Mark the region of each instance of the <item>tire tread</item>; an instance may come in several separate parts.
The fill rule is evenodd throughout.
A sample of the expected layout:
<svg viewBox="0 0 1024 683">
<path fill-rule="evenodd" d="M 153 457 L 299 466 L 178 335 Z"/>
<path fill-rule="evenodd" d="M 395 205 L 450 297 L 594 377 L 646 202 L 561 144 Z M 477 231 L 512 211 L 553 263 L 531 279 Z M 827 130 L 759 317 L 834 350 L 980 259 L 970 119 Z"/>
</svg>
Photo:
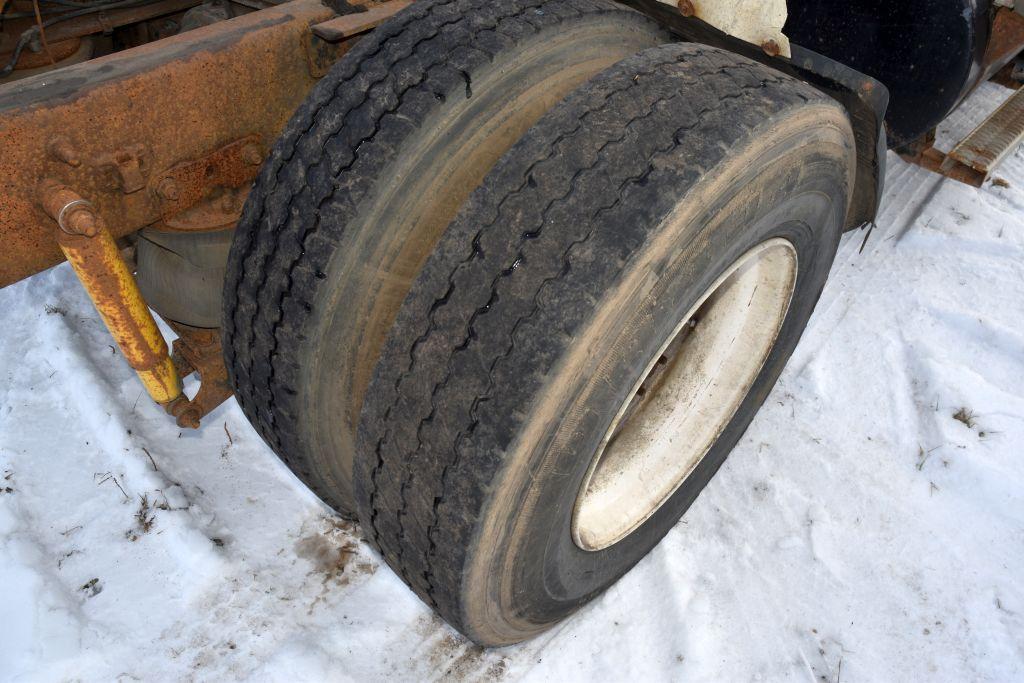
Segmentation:
<svg viewBox="0 0 1024 683">
<path fill-rule="evenodd" d="M 806 85 L 746 59 L 708 46 L 678 45 L 651 49 L 606 71 L 545 116 L 502 160 L 468 201 L 425 266 L 397 318 L 367 394 L 360 425 L 356 467 L 356 496 L 364 533 L 411 588 L 459 629 L 463 627 L 460 587 L 479 519 L 504 453 L 522 425 L 531 397 L 562 350 L 572 345 L 577 325 L 644 240 L 645 215 L 638 218 L 634 230 L 619 230 L 627 213 L 645 214 L 637 196 L 653 177 L 680 172 L 691 185 L 728 153 L 729 145 L 708 142 L 746 140 L 762 122 L 790 108 L 824 98 Z M 679 157 L 691 160 L 686 169 L 670 168 Z"/>
</svg>

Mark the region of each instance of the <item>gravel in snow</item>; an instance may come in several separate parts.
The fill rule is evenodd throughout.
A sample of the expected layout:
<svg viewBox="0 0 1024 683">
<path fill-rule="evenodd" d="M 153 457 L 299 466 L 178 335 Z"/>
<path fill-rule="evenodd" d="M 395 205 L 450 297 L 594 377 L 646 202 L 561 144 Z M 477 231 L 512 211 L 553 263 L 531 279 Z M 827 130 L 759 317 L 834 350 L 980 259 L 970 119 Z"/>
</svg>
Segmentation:
<svg viewBox="0 0 1024 683">
<path fill-rule="evenodd" d="M 1024 185 L 1024 154 L 1018 152 L 998 174 L 1007 181 L 978 190 L 940 179 L 891 156 L 884 210 L 862 252 L 863 232 L 846 235 L 819 307 L 782 379 L 723 470 L 665 541 L 630 574 L 571 620 L 524 645 L 483 652 L 442 623 L 361 543 L 356 529 L 335 517 L 295 480 L 254 433 L 232 400 L 208 417 L 199 431 L 180 431 L 145 396 L 66 264 L 0 291 L 0 676 L 10 680 L 459 680 L 746 680 L 1020 680 L 1024 675 Z M 998 86 L 986 85 L 942 131 L 944 141 L 965 132 L 1006 94 Z"/>
</svg>

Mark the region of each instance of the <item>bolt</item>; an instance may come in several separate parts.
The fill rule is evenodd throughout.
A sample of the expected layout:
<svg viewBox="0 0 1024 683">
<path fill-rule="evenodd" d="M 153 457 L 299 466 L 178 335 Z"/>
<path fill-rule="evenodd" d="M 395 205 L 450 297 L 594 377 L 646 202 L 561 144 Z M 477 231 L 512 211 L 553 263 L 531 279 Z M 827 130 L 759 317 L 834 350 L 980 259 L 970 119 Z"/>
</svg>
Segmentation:
<svg viewBox="0 0 1024 683">
<path fill-rule="evenodd" d="M 48 146 L 48 150 L 51 156 L 57 160 L 74 167 L 80 166 L 81 160 L 70 141 L 66 137 L 60 136 L 51 140 Z"/>
<path fill-rule="evenodd" d="M 777 57 L 781 52 L 781 47 L 774 39 L 770 39 L 762 43 L 761 47 L 766 54 L 771 57 Z"/>
<path fill-rule="evenodd" d="M 692 17 L 696 15 L 696 9 L 692 1 L 693 0 L 678 0 L 677 6 L 680 13 L 685 17 Z"/>
<path fill-rule="evenodd" d="M 64 222 L 68 233 L 82 235 L 88 237 L 95 237 L 98 233 L 98 226 L 97 217 L 90 208 L 84 206 L 72 209 L 66 217 Z"/>
<path fill-rule="evenodd" d="M 174 179 L 166 176 L 159 184 L 157 188 L 157 194 L 165 200 L 174 201 L 178 199 L 180 195 L 180 191 L 178 185 Z"/>
<path fill-rule="evenodd" d="M 41 208 L 53 219 L 64 233 L 72 235 L 95 236 L 103 229 L 103 220 L 95 211 L 90 203 L 79 194 L 53 179 L 44 179 L 39 186 Z"/>
<path fill-rule="evenodd" d="M 176 422 L 179 427 L 185 428 L 198 429 L 201 421 L 200 409 L 192 405 L 190 405 L 176 417 Z"/>
<path fill-rule="evenodd" d="M 243 149 L 241 153 L 241 157 L 244 162 L 250 165 L 260 165 L 263 160 L 263 156 L 256 144 L 248 144 Z"/>
</svg>

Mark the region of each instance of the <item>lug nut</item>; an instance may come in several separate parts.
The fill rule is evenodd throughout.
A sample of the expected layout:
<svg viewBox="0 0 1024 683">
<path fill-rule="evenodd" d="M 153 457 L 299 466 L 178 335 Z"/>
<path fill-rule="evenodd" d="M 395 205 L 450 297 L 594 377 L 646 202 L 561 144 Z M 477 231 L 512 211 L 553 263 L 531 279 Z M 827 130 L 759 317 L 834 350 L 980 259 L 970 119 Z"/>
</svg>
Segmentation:
<svg viewBox="0 0 1024 683">
<path fill-rule="evenodd" d="M 677 6 L 680 13 L 685 17 L 692 17 L 696 15 L 696 9 L 692 1 L 693 0 L 678 0 Z"/>
</svg>

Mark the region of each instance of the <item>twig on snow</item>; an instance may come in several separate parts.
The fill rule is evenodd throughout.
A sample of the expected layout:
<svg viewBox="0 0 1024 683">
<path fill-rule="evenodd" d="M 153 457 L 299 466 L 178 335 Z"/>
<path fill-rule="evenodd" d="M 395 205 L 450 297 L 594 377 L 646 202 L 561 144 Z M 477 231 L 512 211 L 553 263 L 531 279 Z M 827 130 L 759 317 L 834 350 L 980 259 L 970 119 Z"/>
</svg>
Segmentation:
<svg viewBox="0 0 1024 683">
<path fill-rule="evenodd" d="M 142 449 L 149 459 L 152 465 L 154 471 L 159 471 L 157 466 L 153 457 L 146 447 L 142 447 Z"/>
<path fill-rule="evenodd" d="M 108 481 L 113 481 L 113 482 L 125 497 L 125 500 L 132 500 L 125 491 L 119 482 L 116 476 L 114 476 L 110 471 L 105 473 L 98 473 L 94 474 L 94 480 L 97 476 L 102 478 L 97 482 L 97 485 L 101 485 Z"/>
</svg>

